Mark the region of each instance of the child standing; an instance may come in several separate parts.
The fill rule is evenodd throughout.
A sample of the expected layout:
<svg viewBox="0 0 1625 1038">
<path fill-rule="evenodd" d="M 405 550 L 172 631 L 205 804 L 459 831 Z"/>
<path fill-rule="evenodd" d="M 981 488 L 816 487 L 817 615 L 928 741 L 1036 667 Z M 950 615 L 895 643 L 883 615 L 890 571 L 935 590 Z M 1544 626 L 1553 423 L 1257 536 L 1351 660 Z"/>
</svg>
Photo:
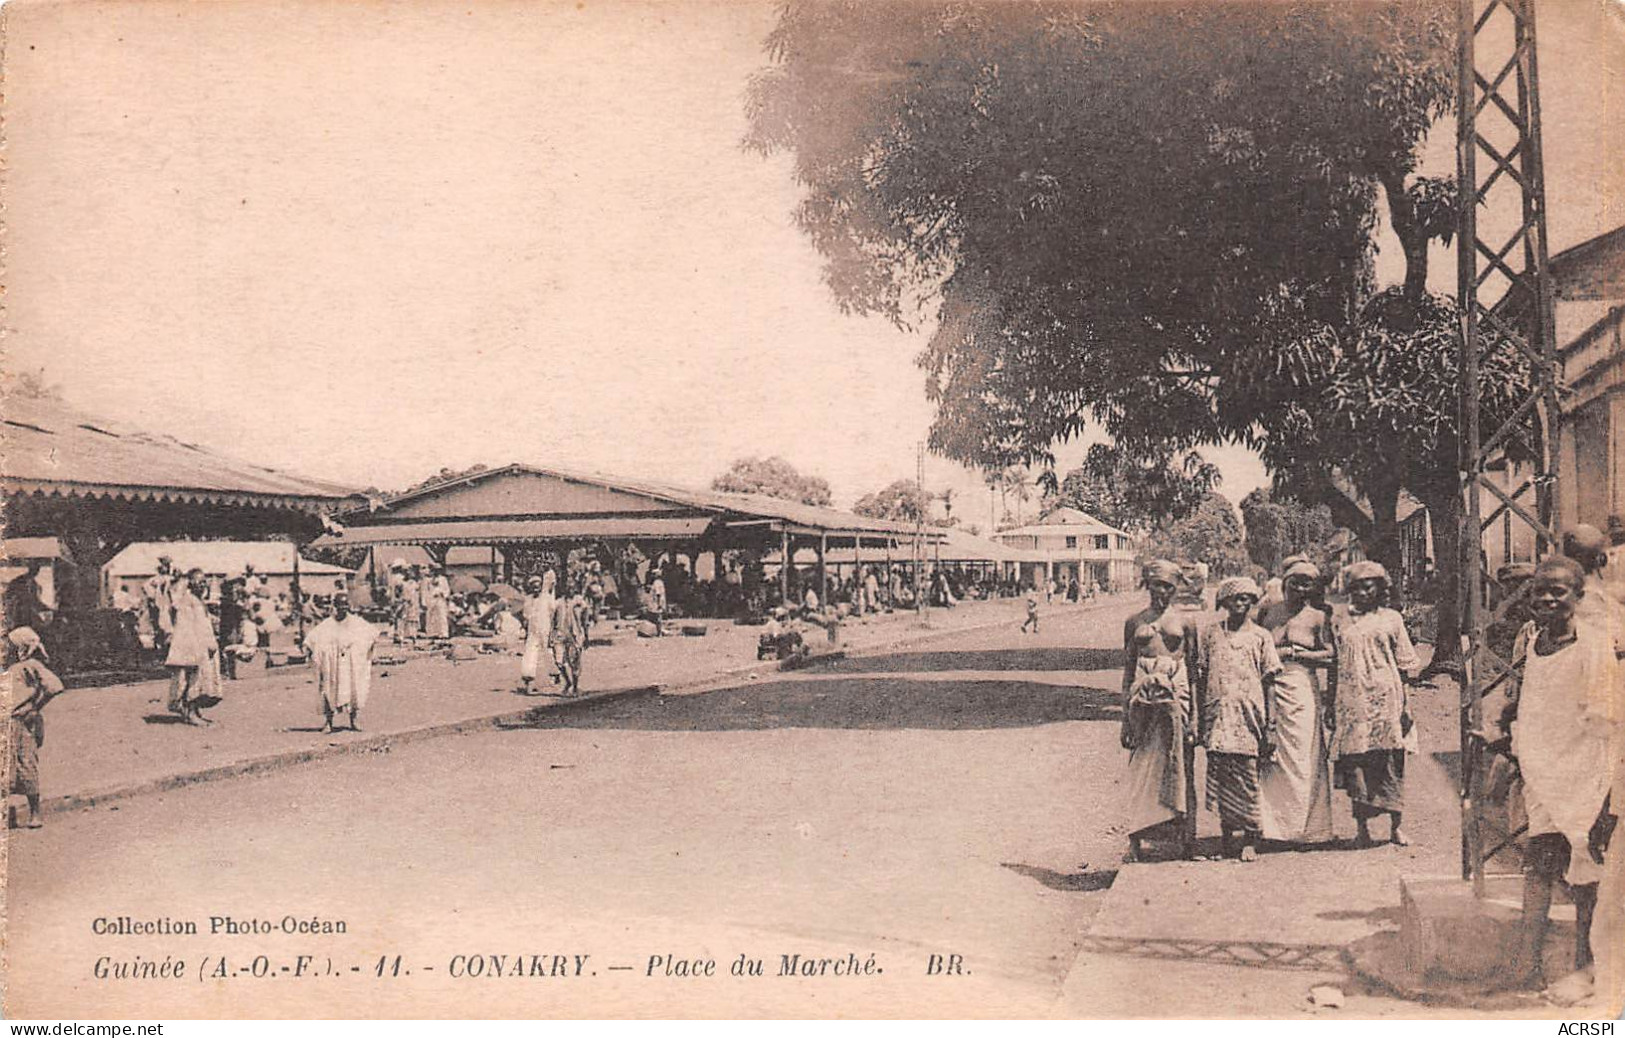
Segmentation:
<svg viewBox="0 0 1625 1038">
<path fill-rule="evenodd" d="M 1202 745 L 1207 749 L 1207 806 L 1219 812 L 1224 853 L 1231 855 L 1233 833 L 1241 836 L 1240 860 L 1255 861 L 1261 833 L 1259 762 L 1270 758 L 1274 744 L 1273 683 L 1283 669 L 1271 634 L 1250 619 L 1250 612 L 1262 596 L 1256 584 L 1249 578 L 1230 578 L 1221 583 L 1216 597 L 1224 618 L 1202 631 L 1198 639 L 1198 704 Z"/>
<path fill-rule="evenodd" d="M 1383 605 L 1390 591 L 1387 570 L 1377 562 L 1361 561 L 1344 570 L 1351 601 L 1347 611 L 1334 611 L 1333 624 L 1338 658 L 1334 713 L 1334 733 L 1330 754 L 1335 759 L 1334 786 L 1348 792 L 1357 829 L 1356 847 L 1372 847 L 1368 821 L 1384 812 L 1390 816 L 1390 842 L 1403 847 L 1409 842 L 1402 829 L 1405 753 L 1415 742 L 1406 686 L 1420 662 L 1399 613 Z"/>
<path fill-rule="evenodd" d="M 1618 677 L 1611 636 L 1605 629 L 1576 621 L 1578 606 L 1589 590 L 1583 568 L 1572 559 L 1557 557 L 1545 559 L 1534 571 L 1529 609 L 1533 620 L 1520 632 L 1514 658 L 1523 658 L 1522 677 L 1509 714 L 1513 753 L 1521 773 L 1528 821 L 1523 904 L 1523 942 L 1520 966 L 1531 986 L 1542 986 L 1542 952 L 1554 883 L 1567 884 L 1576 910 L 1575 972 L 1548 989 L 1556 1002 L 1573 1003 L 1591 994 L 1593 957 L 1590 936 L 1604 860 L 1615 818 L 1609 803 L 1619 725 L 1608 699 Z"/>
<path fill-rule="evenodd" d="M 6 669 L 4 675 L 10 707 L 8 722 L 8 766 L 7 797 L 20 794 L 26 798 L 29 813 L 26 828 L 39 828 L 44 824 L 40 807 L 39 752 L 44 740 L 43 709 L 48 702 L 63 691 L 62 682 L 37 658 L 46 656 L 39 637 L 30 627 L 19 627 L 10 632 L 4 643 Z M 7 824 L 12 827 L 12 814 L 8 803 Z"/>
</svg>

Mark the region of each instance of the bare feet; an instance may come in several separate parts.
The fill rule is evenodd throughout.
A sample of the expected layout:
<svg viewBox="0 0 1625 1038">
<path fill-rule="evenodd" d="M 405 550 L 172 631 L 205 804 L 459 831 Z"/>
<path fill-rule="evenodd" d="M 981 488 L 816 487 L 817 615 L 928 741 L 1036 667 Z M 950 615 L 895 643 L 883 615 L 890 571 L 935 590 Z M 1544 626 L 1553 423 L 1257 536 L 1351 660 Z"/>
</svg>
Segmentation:
<svg viewBox="0 0 1625 1038">
<path fill-rule="evenodd" d="M 1390 838 L 1390 843 L 1401 847 L 1410 846 L 1410 841 L 1400 828 L 1393 828 Z"/>
<path fill-rule="evenodd" d="M 1243 845 L 1240 852 L 1240 860 L 1244 862 L 1249 862 L 1257 860 L 1257 849 L 1255 845 L 1249 843 Z"/>
<path fill-rule="evenodd" d="M 38 829 L 43 827 L 43 820 L 37 815 L 31 815 L 25 823 L 25 827 L 29 829 Z"/>
<path fill-rule="evenodd" d="M 1577 970 L 1558 980 L 1545 990 L 1544 995 L 1548 1001 L 1560 1006 L 1570 1006 L 1575 1005 L 1591 997 L 1594 989 L 1594 978 L 1591 970 Z"/>
</svg>

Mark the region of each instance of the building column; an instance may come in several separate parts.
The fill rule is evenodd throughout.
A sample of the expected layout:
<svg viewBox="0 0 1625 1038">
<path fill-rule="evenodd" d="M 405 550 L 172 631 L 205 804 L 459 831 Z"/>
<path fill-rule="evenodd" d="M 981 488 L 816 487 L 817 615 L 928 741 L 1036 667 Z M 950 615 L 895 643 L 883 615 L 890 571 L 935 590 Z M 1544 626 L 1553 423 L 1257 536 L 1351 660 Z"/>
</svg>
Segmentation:
<svg viewBox="0 0 1625 1038">
<path fill-rule="evenodd" d="M 782 603 L 788 600 L 789 590 L 789 568 L 791 564 L 791 542 L 789 533 L 786 529 L 781 531 L 781 563 L 779 576 L 780 598 Z"/>
<path fill-rule="evenodd" d="M 827 532 L 821 532 L 818 549 L 818 564 L 820 587 L 820 606 L 827 606 L 829 601 L 828 575 L 826 561 L 828 542 Z"/>
</svg>

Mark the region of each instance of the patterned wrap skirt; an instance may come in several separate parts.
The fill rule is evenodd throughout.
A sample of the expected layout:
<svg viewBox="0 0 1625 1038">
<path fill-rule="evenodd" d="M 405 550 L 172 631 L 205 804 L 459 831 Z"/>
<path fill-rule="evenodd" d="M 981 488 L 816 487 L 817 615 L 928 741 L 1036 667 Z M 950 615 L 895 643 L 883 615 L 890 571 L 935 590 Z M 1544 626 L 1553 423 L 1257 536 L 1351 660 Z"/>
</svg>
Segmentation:
<svg viewBox="0 0 1625 1038">
<path fill-rule="evenodd" d="M 1224 829 L 1257 831 L 1261 828 L 1259 773 L 1257 757 L 1209 751 L 1207 755 L 1206 805 L 1209 810 L 1217 810 Z"/>
<path fill-rule="evenodd" d="M 1399 812 L 1404 808 L 1404 785 L 1405 751 L 1400 749 L 1382 749 L 1345 756 L 1338 759 L 1334 770 L 1336 787 L 1347 792 L 1357 817 L 1370 817 L 1378 813 L 1390 811 Z"/>
</svg>

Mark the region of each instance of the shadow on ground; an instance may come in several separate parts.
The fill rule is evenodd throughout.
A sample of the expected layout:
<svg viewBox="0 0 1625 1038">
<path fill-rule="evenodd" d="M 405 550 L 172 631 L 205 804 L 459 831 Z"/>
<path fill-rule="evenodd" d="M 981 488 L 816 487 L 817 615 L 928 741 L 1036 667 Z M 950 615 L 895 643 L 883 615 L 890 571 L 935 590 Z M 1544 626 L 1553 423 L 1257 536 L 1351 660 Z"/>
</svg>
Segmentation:
<svg viewBox="0 0 1625 1038">
<path fill-rule="evenodd" d="M 1035 880 L 1047 888 L 1067 892 L 1091 892 L 1109 889 L 1117 877 L 1118 869 L 1109 869 L 1069 874 L 1038 866 L 1006 862 L 1002 866 L 1025 877 Z"/>
<path fill-rule="evenodd" d="M 721 731 L 787 728 L 972 730 L 1023 727 L 1059 722 L 1117 720 L 1121 715 L 1118 691 L 1023 681 L 983 680 L 924 681 L 855 676 L 849 679 L 833 677 L 815 681 L 777 680 L 729 687 L 699 695 L 620 698 L 588 702 L 568 710 L 539 710 L 523 722 L 501 725 L 505 729 L 560 728 L 594 728 L 663 731 Z"/>
<path fill-rule="evenodd" d="M 1125 656 L 1121 649 L 1107 649 L 1036 647 L 1031 649 L 1002 649 L 898 653 L 854 656 L 829 667 L 834 670 L 845 670 L 866 673 L 915 673 L 946 670 L 1003 672 L 1074 671 L 1122 670 Z"/>
</svg>

